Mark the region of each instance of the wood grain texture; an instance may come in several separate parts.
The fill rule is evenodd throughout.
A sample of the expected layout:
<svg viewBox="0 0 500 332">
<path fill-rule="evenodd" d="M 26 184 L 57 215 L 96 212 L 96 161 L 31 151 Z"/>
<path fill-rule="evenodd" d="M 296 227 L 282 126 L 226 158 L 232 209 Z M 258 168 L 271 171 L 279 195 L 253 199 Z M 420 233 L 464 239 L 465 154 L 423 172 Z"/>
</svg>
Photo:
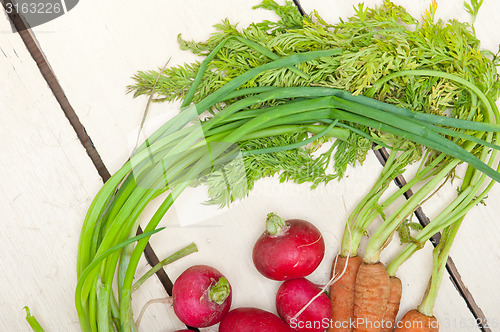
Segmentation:
<svg viewBox="0 0 500 332">
<path fill-rule="evenodd" d="M 0 254 L 2 258 L 0 280 L 0 331 L 27 331 L 29 327 L 22 307 L 27 305 L 48 331 L 74 331 L 79 329 L 74 303 L 76 252 L 80 224 L 96 188 L 101 184 L 99 176 L 47 86 L 34 62 L 17 34 L 13 34 L 6 17 L 2 16 L 0 20 L 0 87 L 2 94 L 0 101 L 0 160 L 2 175 L 0 207 L 1 211 Z"/>
<path fill-rule="evenodd" d="M 25 319 L 24 305 L 29 307 L 46 331 L 80 331 L 74 303 L 74 292 L 76 284 L 76 252 L 81 225 L 90 202 L 102 184 L 101 178 L 40 71 L 18 34 L 13 33 L 6 17 L 1 17 L 0 22 L 0 55 L 3 59 L 0 64 L 0 86 L 2 93 L 0 100 L 0 132 L 2 138 L 0 142 L 0 159 L 2 174 L 2 185 L 0 204 L 2 212 L 2 230 L 0 238 L 0 254 L 2 258 L 0 281 L 0 331 L 28 331 L 29 327 Z M 157 280 L 152 279 L 146 292 L 137 297 L 137 304 L 142 305 L 162 292 L 162 288 Z M 154 330 L 165 328 L 172 329 L 185 327 L 172 316 L 160 328 L 153 319 L 142 324 L 145 329 Z M 165 308 L 158 306 L 151 311 L 168 318 Z"/>
<path fill-rule="evenodd" d="M 4 230 L 0 247 L 7 273 L 0 276 L 1 285 L 15 285 L 0 289 L 0 330 L 27 330 L 22 306 L 28 305 L 49 331 L 78 331 L 73 301 L 75 253 L 80 224 L 90 200 L 100 187 L 99 177 L 57 105 L 19 39 L 10 33 L 10 26 L 2 19 L 0 45 L 6 61 L 1 62 L 0 85 L 9 97 L 0 99 L 3 120 L 0 124 L 2 169 L 8 180 L 2 192 L 2 209 L 7 212 L 3 220 Z M 178 49 L 175 38 L 180 31 L 188 39 L 205 40 L 209 35 L 213 24 L 226 17 L 244 26 L 253 21 L 272 17 L 266 12 L 249 10 L 257 1 L 227 0 L 198 2 L 194 0 L 152 1 L 146 6 L 127 0 L 119 3 L 86 0 L 63 17 L 36 28 L 34 32 L 70 102 L 110 171 L 115 172 L 126 159 L 135 142 L 137 126 L 140 122 L 146 102 L 144 98 L 133 100 L 124 90 L 135 71 L 161 67 L 170 56 L 172 65 L 194 60 L 192 56 Z M 202 205 L 206 195 L 202 188 L 188 190 L 178 201 L 162 223 L 169 227 L 151 241 L 160 259 L 194 240 L 201 251 L 167 267 L 167 272 L 173 279 L 193 264 L 212 264 L 227 276 L 234 289 L 234 306 L 253 305 L 275 312 L 273 299 L 279 283 L 264 279 L 253 267 L 250 255 L 254 241 L 263 230 L 266 213 L 273 211 L 285 218 L 303 218 L 311 221 L 324 233 L 328 248 L 325 259 L 310 279 L 319 284 L 328 280 L 332 261 L 339 248 L 346 216 L 374 181 L 380 166 L 374 155 L 370 155 L 362 168 L 350 170 L 346 180 L 310 191 L 307 185 L 279 184 L 275 178 L 259 182 L 248 198 L 227 209 L 220 210 Z M 464 280 L 487 316 L 499 323 L 499 298 L 491 295 L 500 293 L 495 277 L 500 275 L 498 265 L 500 248 L 495 236 L 499 227 L 495 220 L 494 199 L 500 196 L 497 188 L 490 195 L 491 205 L 477 208 L 465 223 L 451 252 Z M 441 331 L 479 331 L 472 323 L 473 317 L 446 275 L 434 312 L 441 322 Z M 403 281 L 402 313 L 418 306 L 430 275 L 431 243 L 412 258 L 412 263 L 403 265 L 398 275 Z M 182 327 L 168 304 L 154 304 L 148 309 L 141 325 L 143 331 L 169 331 Z M 326 19 L 334 20 L 353 13 L 352 1 L 301 0 L 306 13 L 316 8 Z M 495 50 L 498 43 L 498 22 L 492 16 L 498 6 L 488 3 L 483 9 L 476 28 L 485 46 Z M 152 299 L 166 296 L 157 279 L 151 279 L 134 295 L 134 310 L 137 315 L 143 304 Z M 153 105 L 147 126 L 154 128 L 175 112 L 177 105 Z M 438 1 L 442 15 L 466 20 L 467 16 L 454 1 Z M 428 6 L 428 1 L 398 1 L 417 15 Z M 381 257 L 386 263 L 399 248 L 396 239 Z M 148 270 L 147 262 L 140 263 L 138 276 Z M 440 204 L 448 199 L 444 192 L 437 197 Z M 145 219 L 155 211 L 152 205 L 144 214 Z M 364 2 L 370 6 L 381 1 L 369 0 Z M 433 207 L 430 203 L 428 208 L 432 217 Z M 491 331 L 500 331 L 497 324 Z"/>
<path fill-rule="evenodd" d="M 177 43 L 177 35 L 181 33 L 185 39 L 206 40 L 214 30 L 212 26 L 228 16 L 235 23 L 239 22 L 243 25 L 247 25 L 253 21 L 273 17 L 264 11 L 250 11 L 251 7 L 259 3 L 259 0 L 245 1 L 210 1 L 200 2 L 195 0 L 177 1 L 150 1 L 147 6 L 140 5 L 135 1 L 127 0 L 119 3 L 105 3 L 95 0 L 81 2 L 71 11 L 62 17 L 38 27 L 33 30 L 68 97 L 110 172 L 116 171 L 128 157 L 134 146 L 137 136 L 136 131 L 140 123 L 146 103 L 145 98 L 133 99 L 131 95 L 125 95 L 126 86 L 133 83 L 131 77 L 139 70 L 149 70 L 161 67 L 168 61 L 171 66 L 198 59 L 189 53 L 180 50 Z M 179 110 L 177 105 L 164 105 L 153 104 L 149 112 L 150 126 L 156 127 Z"/>
</svg>

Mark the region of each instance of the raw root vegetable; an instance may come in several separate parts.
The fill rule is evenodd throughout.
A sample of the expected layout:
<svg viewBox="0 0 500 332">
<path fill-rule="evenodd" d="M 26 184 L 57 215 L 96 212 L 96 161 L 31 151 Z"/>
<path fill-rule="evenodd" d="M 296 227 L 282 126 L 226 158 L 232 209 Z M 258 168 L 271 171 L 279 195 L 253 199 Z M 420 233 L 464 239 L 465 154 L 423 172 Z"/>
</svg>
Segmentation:
<svg viewBox="0 0 500 332">
<path fill-rule="evenodd" d="M 285 281 L 278 289 L 276 297 L 276 306 L 278 315 L 290 325 L 295 331 L 302 332 L 316 332 L 323 331 L 328 327 L 331 310 L 331 305 L 328 296 L 315 284 L 304 278 L 298 278 Z"/>
<path fill-rule="evenodd" d="M 307 221 L 298 219 L 293 219 L 285 221 L 274 213 L 269 213 L 266 222 L 267 230 L 263 233 L 254 245 L 252 257 L 255 266 L 259 272 L 267 278 L 280 281 L 303 277 L 312 273 L 319 265 L 324 257 L 325 247 L 324 241 L 320 232 L 314 225 Z"/>
<path fill-rule="evenodd" d="M 231 287 L 228 281 L 220 272 L 213 268 L 205 265 L 197 265 L 187 269 L 175 281 L 172 292 L 174 310 L 179 319 L 188 326 L 197 327 L 206 327 L 218 323 L 229 310 L 231 305 L 232 296 Z"/>
<path fill-rule="evenodd" d="M 397 323 L 396 328 L 393 332 L 439 332 L 439 326 L 437 320 L 434 316 L 428 316 L 421 313 L 417 310 L 413 309 L 406 313 L 402 319 L 402 320 Z"/>
<path fill-rule="evenodd" d="M 348 257 L 344 257 L 339 254 L 334 261 L 331 276 L 333 280 L 336 276 L 343 275 L 331 285 L 329 294 L 331 302 L 332 311 L 331 316 L 331 323 L 327 331 L 328 332 L 352 332 L 353 328 L 352 322 L 354 322 L 354 293 L 357 275 L 359 267 L 362 263 L 362 258 L 358 256 Z"/>
<path fill-rule="evenodd" d="M 357 254 L 356 241 L 362 238 L 369 223 L 414 185 L 423 180 L 428 180 L 409 203 L 387 219 L 387 224 L 372 236 L 364 258 L 377 263 L 379 253 L 389 237 L 440 182 L 453 177 L 456 166 L 464 162 L 478 169 L 483 180 L 487 177 L 500 183 L 500 174 L 493 163 L 497 152 L 498 112 L 494 102 L 498 97 L 500 88 L 497 71 L 498 56 L 479 50 L 479 43 L 470 24 L 433 22 L 435 8 L 419 23 L 402 8 L 387 1 L 379 8 L 371 9 L 358 6 L 357 15 L 332 26 L 315 14 L 302 18 L 291 4 L 282 6 L 268 0 L 259 7 L 275 10 L 281 19 L 253 24 L 243 32 L 227 22 L 219 25 L 219 30 L 207 41 L 199 43 L 182 41 L 183 46 L 204 57 L 203 61 L 138 77 L 136 94 L 151 94 L 169 101 L 182 98 L 182 110 L 157 130 L 103 186 L 88 209 L 81 231 L 78 249 L 75 305 L 82 331 L 113 330 L 128 332 L 136 329 L 133 322 L 132 297 L 137 268 L 148 240 L 175 201 L 188 186 L 207 184 L 211 203 L 225 205 L 247 196 L 256 181 L 265 176 L 279 175 L 282 181 L 309 182 L 313 187 L 342 177 L 348 167 L 363 159 L 374 144 L 397 151 L 380 182 L 383 189 L 392 181 L 393 175 L 415 161 L 423 161 L 417 178 L 384 202 L 378 202 L 382 191 L 377 188 L 350 224 L 354 241 L 341 246 L 353 255 Z M 465 210 L 480 202 L 492 186 L 482 191 L 472 181 L 471 186 L 459 194 L 460 199 L 452 204 L 453 218 L 440 221 L 425 229 L 393 266 L 390 274 L 431 236 L 463 216 Z M 146 205 L 163 194 L 163 200 L 144 228 L 144 235 L 133 240 Z M 314 153 L 314 146 L 335 139 L 335 143 L 319 156 Z"/>
<path fill-rule="evenodd" d="M 332 305 L 331 325 L 327 332 L 350 332 L 357 329 L 364 330 L 367 326 L 383 332 L 391 332 L 394 328 L 402 293 L 401 279 L 394 277 L 388 277 L 385 267 L 381 263 L 369 265 L 365 264 L 359 256 L 350 257 L 346 266 L 346 258 L 339 255 L 334 262 L 332 269 L 332 276 L 344 273 L 340 279 L 334 282 L 330 288 L 330 297 Z M 382 310 L 384 300 L 386 307 L 383 314 Z M 387 289 L 387 278 L 389 285 L 389 293 Z M 389 295 L 385 301 L 387 291 Z M 357 323 L 363 323 L 359 327 Z M 356 316 L 354 309 L 356 305 Z M 372 315 L 367 314 L 372 311 Z"/>
<path fill-rule="evenodd" d="M 397 316 L 399 310 L 402 293 L 402 285 L 401 281 L 398 277 L 390 276 L 390 294 L 388 299 L 387 306 L 383 320 L 384 321 L 384 325 L 381 332 L 392 332 L 394 329 Z"/>
<path fill-rule="evenodd" d="M 354 331 L 359 331 L 370 332 L 381 331 L 384 323 L 384 318 L 390 294 L 390 278 L 383 263 L 367 264 L 363 262 L 360 266 L 356 277 L 355 294 L 354 309 L 354 313 L 356 324 Z"/>
<path fill-rule="evenodd" d="M 220 323 L 219 328 L 219 332 L 253 332 L 257 331 L 262 332 L 293 332 L 294 330 L 278 317 L 270 312 L 261 309 L 245 307 L 243 308 L 239 308 L 232 310 L 226 314 Z"/>
</svg>

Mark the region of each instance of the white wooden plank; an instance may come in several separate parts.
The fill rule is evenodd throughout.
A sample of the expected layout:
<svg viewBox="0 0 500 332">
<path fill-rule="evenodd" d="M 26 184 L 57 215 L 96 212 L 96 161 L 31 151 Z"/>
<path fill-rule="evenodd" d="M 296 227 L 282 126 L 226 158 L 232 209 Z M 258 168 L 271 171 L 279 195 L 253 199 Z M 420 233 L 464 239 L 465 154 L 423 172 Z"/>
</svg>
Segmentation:
<svg viewBox="0 0 500 332">
<path fill-rule="evenodd" d="M 328 281 L 332 261 L 339 249 L 345 220 L 348 213 L 362 196 L 367 188 L 351 189 L 364 181 L 374 181 L 376 174 L 370 166 L 380 170 L 380 166 L 372 154 L 366 162 L 366 167 L 349 173 L 344 181 L 311 191 L 307 184 L 299 185 L 289 183 L 281 184 L 275 179 L 264 179 L 257 183 L 249 197 L 217 215 L 210 218 L 199 218 L 199 223 L 184 227 L 180 226 L 185 215 L 181 212 L 189 205 L 189 209 L 196 209 L 203 212 L 206 196 L 199 195 L 200 200 L 194 200 L 195 195 L 188 195 L 189 199 L 182 198 L 167 215 L 162 225 L 167 227 L 164 233 L 153 238 L 151 242 L 160 257 L 167 257 L 175 248 L 179 248 L 194 241 L 200 251 L 166 267 L 167 274 L 174 279 L 188 267 L 197 264 L 207 264 L 216 267 L 227 277 L 233 288 L 233 308 L 244 306 L 254 306 L 276 312 L 274 298 L 280 283 L 267 279 L 260 275 L 253 265 L 251 254 L 254 243 L 265 228 L 265 220 L 267 213 L 274 212 L 285 218 L 302 218 L 315 224 L 325 236 L 326 248 L 325 257 L 318 269 L 308 278 L 319 285 Z M 160 199 L 148 208 L 144 215 L 145 221 L 153 214 L 155 205 L 159 204 Z M 216 331 L 216 327 L 210 327 L 205 331 Z"/>
<path fill-rule="evenodd" d="M 195 0 L 179 1 L 150 1 L 147 6 L 140 6 L 133 1 L 105 3 L 95 0 L 82 2 L 66 15 L 34 29 L 36 35 L 71 103 L 76 110 L 105 163 L 111 171 L 116 171 L 129 154 L 130 148 L 126 143 L 136 138 L 130 135 L 140 121 L 145 107 L 145 99 L 133 100 L 130 95 L 125 95 L 126 86 L 132 83 L 131 77 L 139 70 L 147 70 L 160 67 L 170 59 L 169 65 L 179 64 L 196 59 L 187 52 L 180 51 L 177 42 L 177 35 L 181 32 L 186 39 L 206 40 L 213 30 L 212 25 L 227 17 L 232 18 L 243 25 L 247 25 L 255 19 L 272 18 L 266 11 L 257 11 L 246 14 L 241 8 L 248 9 L 260 1 L 208 1 L 200 2 Z M 165 110 L 163 106 L 153 105 L 150 115 L 164 114 Z"/>
<path fill-rule="evenodd" d="M 263 230 L 266 213 L 273 211 L 286 218 L 302 218 L 312 222 L 323 232 L 327 246 L 325 257 L 318 269 L 308 278 L 318 284 L 323 284 L 328 280 L 332 261 L 339 248 L 345 220 L 348 213 L 366 192 L 367 187 L 359 184 L 373 182 L 380 167 L 374 156 L 370 156 L 362 168 L 349 172 L 348 177 L 340 183 L 332 183 L 327 186 L 311 192 L 306 185 L 281 184 L 275 179 L 266 179 L 260 181 L 247 199 L 221 214 L 192 226 L 180 227 L 182 214 L 172 210 L 162 225 L 167 227 L 165 233 L 152 239 L 152 244 L 160 257 L 166 256 L 175 248 L 179 248 L 194 240 L 200 251 L 166 268 L 168 274 L 174 279 L 188 267 L 197 264 L 209 264 L 217 267 L 227 276 L 233 287 L 234 295 L 234 307 L 243 306 L 255 306 L 275 312 L 274 296 L 280 283 L 266 279 L 257 272 L 251 260 L 251 251 L 254 243 Z M 429 242 L 425 248 L 414 255 L 409 263 L 402 266 L 398 272 L 404 286 L 400 317 L 407 311 L 419 305 L 431 273 L 432 246 Z M 478 329 L 469 325 L 474 318 L 449 280 L 445 279 L 434 311 L 442 323 L 441 331 L 475 331 Z M 393 257 L 400 247 L 395 242 L 382 254 L 382 260 L 385 264 Z M 189 208 L 202 210 L 202 201 L 189 200 Z M 152 216 L 152 206 L 144 216 L 145 220 Z M 462 328 L 458 322 L 468 323 Z M 214 327 L 208 331 L 217 331 Z"/>
<path fill-rule="evenodd" d="M 80 331 L 74 303 L 74 294 L 76 283 L 76 253 L 81 225 L 88 207 L 102 184 L 102 180 L 48 87 L 18 34 L 12 33 L 8 20 L 4 15 L 0 20 L 0 89 L 2 93 L 0 100 L 0 134 L 0 160 L 2 175 L 2 184 L 0 194 L 1 225 L 0 244 L 0 254 L 2 258 L 0 283 L 0 331 L 29 331 L 30 327 L 25 319 L 24 306 L 28 306 L 46 331 Z M 161 293 L 162 288 L 157 279 L 152 279 L 141 294 L 149 299 Z M 142 323 L 145 330 L 153 331 L 161 330 L 154 319 Z M 162 327 L 172 331 L 176 327 L 168 319 Z"/>
<path fill-rule="evenodd" d="M 268 13 L 248 10 L 258 1 L 178 1 L 153 1 L 147 6 L 140 7 L 128 0 L 119 4 L 84 1 L 65 16 L 35 29 L 37 37 L 68 96 L 110 170 L 115 171 L 126 158 L 145 104 L 144 99 L 134 101 L 124 94 L 124 87 L 132 81 L 128 78 L 138 70 L 160 67 L 170 56 L 173 64 L 191 61 L 192 56 L 178 50 L 175 38 L 180 31 L 188 38 L 203 40 L 210 34 L 212 24 L 227 16 L 243 26 L 252 21 L 264 19 Z M 248 199 L 201 224 L 185 228 L 175 227 L 186 217 L 183 204 L 189 204 L 191 210 L 196 210 L 195 195 L 188 195 L 176 205 L 177 213 L 171 212 L 165 222 L 171 228 L 153 239 L 154 248 L 158 249 L 160 258 L 168 255 L 175 249 L 196 239 L 201 251 L 169 267 L 168 271 L 174 278 L 190 264 L 212 262 L 235 280 L 235 304 L 256 304 L 271 310 L 273 306 L 271 297 L 260 298 L 255 296 L 255 288 L 271 294 L 276 288 L 277 284 L 259 278 L 248 259 L 244 258 L 261 228 L 258 224 L 269 210 L 274 210 L 286 217 L 306 217 L 317 222 L 330 238 L 329 257 L 313 277 L 319 283 L 328 273 L 328 262 L 337 249 L 346 214 L 341 203 L 344 197 L 349 210 L 370 184 L 366 179 L 374 176 L 369 167 L 379 168 L 377 162 L 371 157 L 365 168 L 353 172 L 347 182 L 332 184 L 325 189 L 311 193 L 305 186 L 278 185 L 274 180 L 261 182 Z M 492 272 L 477 274 L 479 267 L 487 265 L 478 253 L 491 251 L 497 242 L 493 237 L 494 232 L 472 225 L 477 233 L 482 231 L 480 247 L 470 232 L 461 232 L 453 253 L 458 252 L 455 259 L 459 268 L 471 290 L 488 317 L 498 316 L 498 298 L 492 297 L 492 293 L 499 294 L 498 286 L 488 281 L 500 272 L 495 264 L 488 263 Z M 404 295 L 404 309 L 415 307 L 420 301 L 429 272 L 429 264 L 431 247 L 427 247 L 412 259 L 419 270 L 407 265 L 402 266 L 401 275 L 407 285 Z M 443 284 L 436 308 L 436 315 L 443 319 L 469 322 L 473 318 L 447 278 Z M 306 12 L 316 8 L 329 21 L 352 14 L 354 1 L 336 2 L 333 8 L 331 2 L 320 0 L 302 0 Z M 494 50 L 498 39 L 494 16 L 495 8 L 484 7 L 475 27 L 486 46 Z M 439 14 L 443 17 L 451 17 L 466 20 L 467 16 L 454 1 L 439 1 Z M 170 318 L 160 317 L 165 310 L 171 314 L 166 305 L 154 305 L 148 312 L 145 321 L 157 320 L 158 327 L 167 325 Z M 417 16 L 427 8 L 429 1 L 398 1 Z M 477 331 L 468 325 L 463 329 L 451 323 L 441 331 Z M 155 105 L 152 115 L 153 123 L 156 116 L 173 106 Z M 141 293 L 137 295 L 136 313 L 149 296 Z M 466 263 L 472 259 L 478 268 L 469 269 Z M 469 248 L 472 253 L 455 251 L 460 247 Z M 382 2 L 373 0 L 364 2 L 370 5 Z M 487 207 L 487 214 L 493 215 L 494 209 Z M 224 257 L 229 247 L 232 253 L 230 257 Z M 248 214 L 257 214 L 258 218 L 252 219 Z M 499 229 L 492 222 L 489 229 Z"/>
<path fill-rule="evenodd" d="M 48 331 L 78 331 L 79 327 L 74 306 L 76 251 L 81 221 L 96 189 L 102 182 L 42 77 L 34 61 L 28 53 L 18 34 L 13 34 L 5 15 L 0 18 L 0 89 L 2 93 L 0 100 L 0 131 L 2 138 L 0 142 L 0 161 L 2 173 L 2 189 L 0 193 L 0 203 L 2 231 L 0 237 L 0 255 L 2 259 L 0 281 L 0 331 L 28 331 L 29 327 L 26 321 L 23 307 L 27 305 Z"/>
<path fill-rule="evenodd" d="M 498 202 L 500 195 L 500 186 L 496 185 L 490 193 L 485 202 L 486 206 L 479 205 L 470 212 L 461 227 L 451 250 L 451 254 L 459 271 L 468 271 L 462 273 L 463 281 L 467 285 L 470 292 L 475 296 L 478 303 L 481 307 L 488 321 L 492 331 L 500 331 L 500 300 L 498 294 L 500 294 L 500 288 L 498 284 L 498 278 L 500 271 L 498 264 L 500 260 L 500 243 L 496 237 L 499 232 L 498 215 Z"/>
</svg>

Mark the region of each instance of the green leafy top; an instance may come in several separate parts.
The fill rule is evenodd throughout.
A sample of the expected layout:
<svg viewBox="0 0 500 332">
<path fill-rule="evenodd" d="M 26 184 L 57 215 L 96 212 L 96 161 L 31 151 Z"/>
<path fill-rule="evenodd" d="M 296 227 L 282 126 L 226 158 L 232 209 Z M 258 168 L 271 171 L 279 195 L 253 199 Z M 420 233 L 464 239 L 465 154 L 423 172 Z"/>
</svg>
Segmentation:
<svg viewBox="0 0 500 332">
<path fill-rule="evenodd" d="M 464 6 L 469 14 L 471 15 L 472 19 L 472 23 L 474 23 L 478 14 L 479 9 L 481 6 L 483 2 L 483 0 L 470 0 L 470 4 L 466 1 L 464 1 Z"/>
<path fill-rule="evenodd" d="M 409 70 L 431 69 L 453 74 L 472 82 L 495 101 L 498 97 L 500 85 L 496 68 L 499 58 L 490 52 L 479 50 L 480 43 L 471 24 L 452 20 L 446 22 L 433 18 L 437 7 L 435 1 L 419 22 L 402 7 L 385 0 L 380 7 L 368 8 L 361 4 L 355 7 L 355 15 L 336 24 L 328 24 L 316 11 L 303 18 L 291 1 L 282 6 L 271 0 L 265 0 L 256 7 L 274 11 L 278 17 L 276 22 L 264 21 L 239 29 L 227 19 L 216 25 L 216 32 L 205 42 L 186 41 L 179 35 L 179 47 L 204 57 L 229 35 L 247 38 L 279 56 L 314 50 L 342 48 L 343 52 L 337 56 L 319 58 L 297 66 L 300 72 L 284 68 L 263 73 L 240 88 L 264 86 L 320 86 L 337 88 L 357 94 L 367 94 L 377 99 L 420 112 L 470 119 L 480 105 L 466 89 L 455 82 L 442 78 L 422 76 L 405 76 L 393 78 L 374 91 L 373 86 L 382 78 L 392 73 Z M 361 126 L 355 126 L 360 132 L 351 132 L 349 140 L 338 140 L 323 154 L 315 155 L 309 147 L 261 155 L 245 155 L 244 162 L 246 177 L 232 172 L 235 189 L 231 190 L 217 185 L 223 170 L 218 170 L 199 179 L 198 183 L 207 182 L 213 203 L 224 204 L 246 196 L 256 180 L 263 177 L 279 174 L 282 181 L 311 182 L 313 187 L 343 176 L 348 166 L 363 161 L 372 144 L 365 134 L 395 143 L 402 138 L 390 137 Z M 271 60 L 268 56 L 233 37 L 228 41 L 210 64 L 192 102 L 197 102 L 240 74 Z M 133 78 L 135 83 L 127 88 L 135 96 L 154 94 L 155 101 L 183 100 L 200 66 L 200 61 L 159 71 L 138 72 Z M 242 151 L 267 147 L 273 144 L 299 142 L 308 133 L 304 132 L 240 142 Z M 420 159 L 423 149 L 418 145 L 407 145 L 415 153 L 408 163 Z M 473 0 L 466 8 L 474 18 L 482 1 Z M 254 107 L 270 106 L 282 101 L 270 101 Z M 212 112 L 216 112 L 225 105 L 215 105 Z M 330 164 L 332 153 L 334 157 L 332 169 Z"/>
</svg>

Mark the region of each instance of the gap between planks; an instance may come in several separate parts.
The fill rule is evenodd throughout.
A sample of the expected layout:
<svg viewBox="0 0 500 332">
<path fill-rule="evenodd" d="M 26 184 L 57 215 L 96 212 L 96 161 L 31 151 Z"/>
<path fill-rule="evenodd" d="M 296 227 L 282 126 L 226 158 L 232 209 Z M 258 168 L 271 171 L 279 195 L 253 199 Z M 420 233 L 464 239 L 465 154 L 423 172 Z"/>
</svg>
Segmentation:
<svg viewBox="0 0 500 332">
<path fill-rule="evenodd" d="M 80 141 L 103 181 L 106 182 L 111 176 L 94 145 L 93 144 L 84 127 L 66 96 L 64 91 L 50 65 L 28 23 L 15 11 L 16 6 L 12 6 L 13 10 L 10 13 L 6 10 L 7 15 L 20 36 L 28 51 L 35 61 L 42 75 L 71 125 Z M 163 268 L 155 272 L 158 279 L 169 296 L 172 295 L 173 284 Z M 147 261 L 152 267 L 159 263 L 159 259 L 148 241 L 144 254 Z M 5 11 L 6 3 L 12 3 L 11 0 L 1 1 Z M 140 225 L 137 232 L 138 235 L 142 233 Z M 197 329 L 189 327 L 188 328 L 195 331 L 200 331 Z"/>
</svg>

